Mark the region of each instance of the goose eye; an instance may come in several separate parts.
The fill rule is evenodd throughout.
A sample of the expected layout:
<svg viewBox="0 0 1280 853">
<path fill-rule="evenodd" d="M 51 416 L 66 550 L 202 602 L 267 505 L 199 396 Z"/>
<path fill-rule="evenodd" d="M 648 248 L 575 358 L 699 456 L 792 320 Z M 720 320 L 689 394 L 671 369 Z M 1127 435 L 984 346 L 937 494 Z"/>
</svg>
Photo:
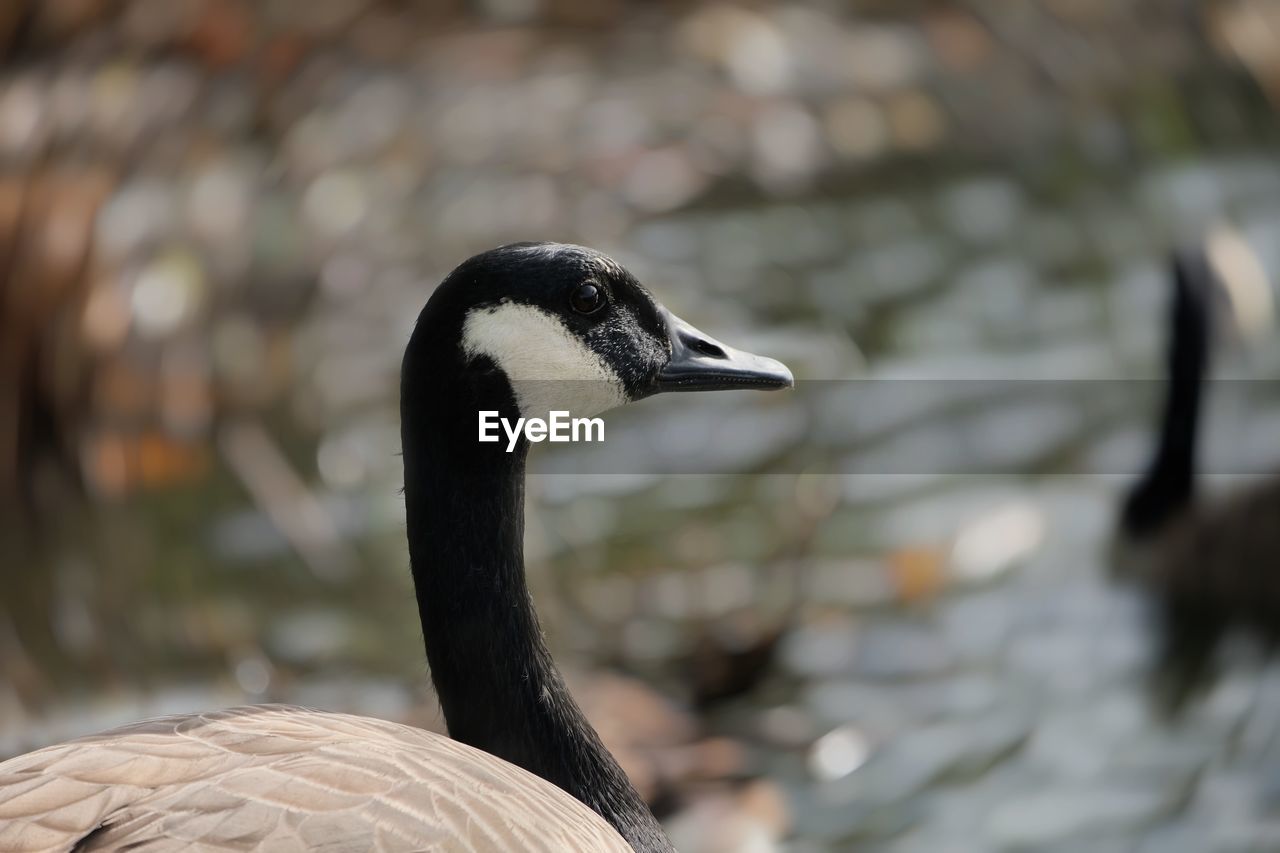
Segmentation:
<svg viewBox="0 0 1280 853">
<path fill-rule="evenodd" d="M 581 314 L 590 314 L 600 309 L 605 304 L 605 296 L 603 291 L 598 285 L 588 282 L 578 286 L 571 296 L 571 304 L 574 310 Z"/>
</svg>

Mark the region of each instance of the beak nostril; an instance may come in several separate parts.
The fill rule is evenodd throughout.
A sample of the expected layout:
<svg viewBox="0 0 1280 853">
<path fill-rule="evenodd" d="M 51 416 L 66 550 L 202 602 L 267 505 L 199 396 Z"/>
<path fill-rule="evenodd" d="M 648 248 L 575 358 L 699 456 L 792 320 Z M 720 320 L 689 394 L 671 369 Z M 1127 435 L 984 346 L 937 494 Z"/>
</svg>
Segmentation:
<svg viewBox="0 0 1280 853">
<path fill-rule="evenodd" d="M 728 357 L 722 348 L 715 344 L 700 338 L 689 338 L 686 342 L 689 349 L 701 355 L 718 359 L 724 359 Z"/>
<path fill-rule="evenodd" d="M 789 370 L 778 361 L 725 347 L 660 306 L 659 313 L 666 327 L 670 353 L 667 363 L 660 368 L 655 385 L 655 391 L 705 391 L 753 388 L 758 389 L 775 389 L 793 386 L 794 380 Z"/>
</svg>

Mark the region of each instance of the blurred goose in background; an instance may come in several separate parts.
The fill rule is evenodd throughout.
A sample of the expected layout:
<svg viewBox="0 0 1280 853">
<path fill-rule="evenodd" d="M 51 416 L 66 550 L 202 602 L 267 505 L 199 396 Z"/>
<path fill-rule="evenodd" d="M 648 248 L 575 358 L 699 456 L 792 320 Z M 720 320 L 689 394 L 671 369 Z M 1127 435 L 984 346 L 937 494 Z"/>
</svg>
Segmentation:
<svg viewBox="0 0 1280 853">
<path fill-rule="evenodd" d="M 1236 326 L 1247 325 L 1239 314 L 1241 302 L 1254 302 L 1270 311 L 1267 299 L 1256 299 L 1256 286 L 1240 292 L 1240 283 L 1221 282 L 1209 255 L 1202 246 L 1177 252 L 1172 259 L 1166 394 L 1156 449 L 1149 464 L 1122 504 L 1114 566 L 1118 575 L 1134 579 L 1149 591 L 1155 606 L 1159 639 L 1157 691 L 1162 707 L 1174 713 L 1210 678 L 1215 653 L 1226 633 L 1239 630 L 1273 646 L 1280 637 L 1280 477 L 1272 476 L 1219 499 L 1204 501 L 1197 497 L 1196 447 L 1218 303 L 1228 294 L 1237 313 Z"/>
<path fill-rule="evenodd" d="M 622 266 L 590 249 L 562 244 L 516 244 L 486 252 L 463 263 L 438 287 L 419 316 L 402 364 L 401 406 L 409 553 L 429 664 L 452 740 L 414 728 L 368 718 L 281 706 L 262 706 L 153 720 L 50 747 L 0 763 L 0 851 L 213 848 L 261 850 L 671 850 L 662 829 L 570 695 L 547 649 L 526 584 L 523 556 L 525 437 L 508 453 L 506 441 L 478 442 L 478 411 L 495 411 L 510 422 L 562 410 L 582 418 L 659 392 L 744 388 L 775 389 L 792 385 L 791 373 L 780 363 L 723 346 L 667 312 Z"/>
</svg>

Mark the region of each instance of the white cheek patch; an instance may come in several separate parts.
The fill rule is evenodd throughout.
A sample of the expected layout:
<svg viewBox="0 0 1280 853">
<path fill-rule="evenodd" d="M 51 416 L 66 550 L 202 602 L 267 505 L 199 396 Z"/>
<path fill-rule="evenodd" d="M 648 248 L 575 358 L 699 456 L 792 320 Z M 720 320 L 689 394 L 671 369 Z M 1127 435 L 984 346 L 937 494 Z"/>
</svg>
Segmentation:
<svg viewBox="0 0 1280 853">
<path fill-rule="evenodd" d="M 487 356 L 503 371 L 512 385 L 522 416 L 546 418 L 552 410 L 565 410 L 576 416 L 588 417 L 628 402 L 620 379 L 601 357 L 590 349 L 556 317 L 530 305 L 507 302 L 493 307 L 474 309 L 468 313 L 463 326 L 462 350 L 470 357 Z"/>
</svg>

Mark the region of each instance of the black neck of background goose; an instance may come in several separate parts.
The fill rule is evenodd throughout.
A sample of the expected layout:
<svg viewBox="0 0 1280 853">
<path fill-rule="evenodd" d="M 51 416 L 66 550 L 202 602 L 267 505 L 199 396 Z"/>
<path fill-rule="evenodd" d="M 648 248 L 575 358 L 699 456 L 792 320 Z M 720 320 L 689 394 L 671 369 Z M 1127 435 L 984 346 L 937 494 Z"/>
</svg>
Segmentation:
<svg viewBox="0 0 1280 853">
<path fill-rule="evenodd" d="M 526 441 L 507 454 L 505 441 L 484 445 L 477 441 L 477 410 L 489 408 L 512 420 L 519 414 L 509 385 L 496 368 L 477 378 L 474 363 L 469 369 L 473 380 L 463 383 L 457 333 L 424 334 L 422 318 L 405 356 L 402 374 L 402 432 L 409 553 L 428 660 L 451 737 L 512 762 L 556 784 L 600 814 L 638 851 L 669 851 L 673 849 L 655 818 L 572 698 L 546 646 L 526 583 L 523 552 Z"/>
<path fill-rule="evenodd" d="M 1156 451 L 1146 471 L 1127 499 L 1122 519 L 1125 531 L 1137 539 L 1153 535 L 1193 502 L 1195 486 L 1195 453 L 1205 372 L 1209 355 L 1213 277 L 1203 250 L 1176 253 L 1172 263 L 1173 293 L 1169 322 L 1168 381 L 1160 434 Z"/>
</svg>

